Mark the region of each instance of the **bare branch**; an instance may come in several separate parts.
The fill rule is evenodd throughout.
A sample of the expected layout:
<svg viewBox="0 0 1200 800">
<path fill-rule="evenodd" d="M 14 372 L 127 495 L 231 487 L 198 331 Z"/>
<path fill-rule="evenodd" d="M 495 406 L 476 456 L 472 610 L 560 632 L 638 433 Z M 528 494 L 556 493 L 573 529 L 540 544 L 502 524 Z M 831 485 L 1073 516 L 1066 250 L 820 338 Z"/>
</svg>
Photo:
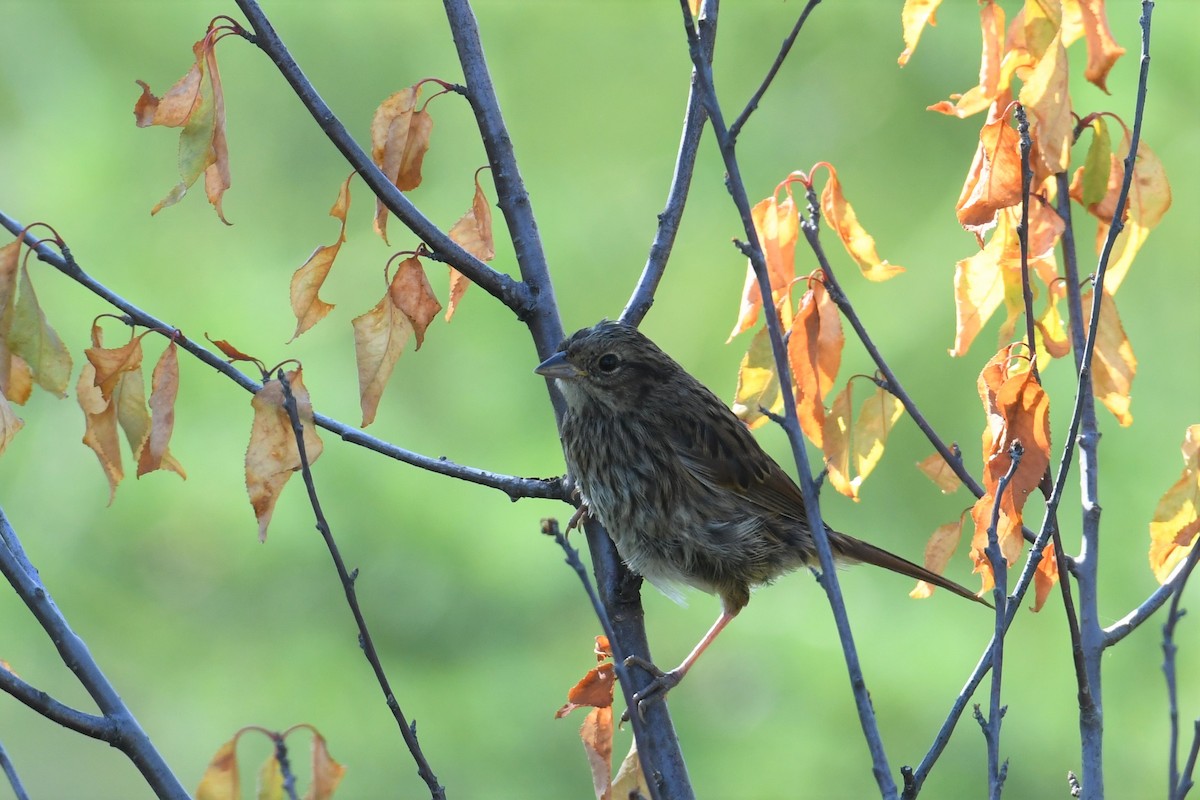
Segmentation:
<svg viewBox="0 0 1200 800">
<path fill-rule="evenodd" d="M 253 41 L 276 66 L 325 134 L 388 209 L 435 253 L 508 307 L 520 318 L 524 318 L 532 302 L 527 288 L 510 277 L 493 269 L 466 251 L 417 209 L 408 199 L 378 168 L 316 91 L 278 36 L 270 22 L 255 0 L 236 0 L 255 33 Z"/>
<path fill-rule="evenodd" d="M 2 744 L 0 744 L 0 768 L 4 773 L 14 794 L 14 800 L 29 800 L 29 797 L 24 788 L 17 773 Z"/>
<path fill-rule="evenodd" d="M 417 766 L 418 775 L 425 781 L 434 800 L 444 800 L 445 794 L 418 742 L 414 725 L 409 724 L 395 697 L 377 652 L 358 601 L 355 585 L 358 571 L 348 571 L 321 507 L 305 446 L 303 430 L 295 397 L 285 373 L 281 369 L 278 374 L 284 397 L 284 407 L 291 423 L 309 501 L 314 513 L 317 529 L 321 535 L 333 561 L 358 630 L 358 640 L 382 690 L 386 701 L 400 729 L 401 734 Z M 277 751 L 283 746 L 281 737 L 277 741 Z"/>
</svg>

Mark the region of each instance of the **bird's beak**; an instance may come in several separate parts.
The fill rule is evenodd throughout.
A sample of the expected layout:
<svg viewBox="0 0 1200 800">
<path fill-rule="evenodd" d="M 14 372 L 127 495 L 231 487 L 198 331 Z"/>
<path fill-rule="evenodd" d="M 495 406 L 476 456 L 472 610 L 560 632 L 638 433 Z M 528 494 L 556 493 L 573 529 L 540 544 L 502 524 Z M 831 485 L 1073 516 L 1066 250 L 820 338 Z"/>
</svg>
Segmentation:
<svg viewBox="0 0 1200 800">
<path fill-rule="evenodd" d="M 545 377 L 570 380 L 581 377 L 584 373 L 567 360 L 566 353 L 560 351 L 548 358 L 537 367 L 534 372 Z"/>
</svg>

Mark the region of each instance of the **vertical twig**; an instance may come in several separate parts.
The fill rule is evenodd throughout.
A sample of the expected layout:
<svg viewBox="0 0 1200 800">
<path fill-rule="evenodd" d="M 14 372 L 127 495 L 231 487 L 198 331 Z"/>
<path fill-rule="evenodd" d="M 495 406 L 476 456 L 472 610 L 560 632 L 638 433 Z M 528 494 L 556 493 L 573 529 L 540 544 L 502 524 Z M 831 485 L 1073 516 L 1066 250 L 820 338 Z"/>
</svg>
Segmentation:
<svg viewBox="0 0 1200 800">
<path fill-rule="evenodd" d="M 29 800 L 29 797 L 24 788 L 17 773 L 2 744 L 0 744 L 0 770 L 2 770 L 12 789 L 14 794 L 14 800 Z"/>
<path fill-rule="evenodd" d="M 1184 617 L 1186 611 L 1180 608 L 1182 593 L 1200 557 L 1200 547 L 1193 546 L 1178 573 L 1178 581 L 1168 609 L 1167 619 L 1162 628 L 1164 658 L 1162 666 L 1167 691 L 1169 728 L 1168 759 L 1168 800 L 1183 800 L 1192 785 L 1192 772 L 1194 768 L 1199 737 L 1194 739 L 1185 770 L 1181 777 L 1178 765 L 1179 735 L 1179 720 L 1176 663 L 1177 647 L 1175 643 L 1175 630 L 1179 621 Z M 1197 720 L 1197 734 L 1200 738 L 1200 720 Z"/>
<path fill-rule="evenodd" d="M 861 726 L 872 760 L 872 770 L 881 794 L 888 798 L 897 797 L 897 790 L 890 770 L 849 624 L 824 523 L 820 513 L 819 498 L 807 458 L 806 447 L 800 432 L 789 364 L 778 315 L 769 311 L 765 316 L 778 376 L 782 386 L 785 413 L 782 426 L 787 433 L 796 465 L 809 523 L 817 548 L 821 569 L 820 584 L 826 593 L 839 635 Z M 736 155 L 736 146 L 730 137 L 716 93 L 711 68 L 704 60 L 702 45 L 692 24 L 687 0 L 680 1 L 691 58 L 726 169 L 726 184 L 741 218 L 746 239 L 739 247 L 751 262 L 767 310 L 774 308 L 768 271 L 751 215 L 750 205 Z"/>
<path fill-rule="evenodd" d="M 403 739 L 417 766 L 418 774 L 428 787 L 434 800 L 445 800 L 445 790 L 440 784 L 418 742 L 415 723 L 408 722 L 396 699 L 380 660 L 358 601 L 355 585 L 357 570 L 352 573 L 348 571 L 321 507 L 305 446 L 303 430 L 295 397 L 286 374 L 280 369 L 277 375 L 284 397 L 284 407 L 292 426 L 303 478 L 318 530 L 332 558 L 357 627 L 359 643 L 384 694 L 385 700 L 397 723 Z"/>
</svg>

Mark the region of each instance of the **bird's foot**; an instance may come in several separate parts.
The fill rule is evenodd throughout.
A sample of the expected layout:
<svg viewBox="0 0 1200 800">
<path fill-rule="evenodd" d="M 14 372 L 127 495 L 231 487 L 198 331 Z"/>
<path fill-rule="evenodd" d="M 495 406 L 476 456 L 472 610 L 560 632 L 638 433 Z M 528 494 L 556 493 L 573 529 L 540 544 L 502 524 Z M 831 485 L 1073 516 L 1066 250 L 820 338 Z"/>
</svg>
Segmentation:
<svg viewBox="0 0 1200 800">
<path fill-rule="evenodd" d="M 654 676 L 654 680 L 633 695 L 633 700 L 640 719 L 645 722 L 645 704 L 664 700 L 668 692 L 681 682 L 684 673 L 677 669 L 669 672 L 664 672 L 651 662 L 636 655 L 631 655 L 626 658 L 624 663 L 626 667 L 640 667 Z M 621 722 L 628 721 L 629 717 L 629 709 L 625 710 Z"/>
<path fill-rule="evenodd" d="M 590 515 L 590 510 L 586 503 L 581 502 L 579 506 L 568 522 L 566 529 L 568 533 L 578 527 L 584 518 Z"/>
</svg>

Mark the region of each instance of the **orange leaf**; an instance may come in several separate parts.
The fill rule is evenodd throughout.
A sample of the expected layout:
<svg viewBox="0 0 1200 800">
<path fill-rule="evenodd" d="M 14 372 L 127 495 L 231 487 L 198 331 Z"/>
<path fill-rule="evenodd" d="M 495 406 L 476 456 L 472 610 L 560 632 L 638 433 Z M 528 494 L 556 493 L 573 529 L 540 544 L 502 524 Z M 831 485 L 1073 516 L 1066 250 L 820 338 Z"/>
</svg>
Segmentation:
<svg viewBox="0 0 1200 800">
<path fill-rule="evenodd" d="M 874 281 L 887 280 L 904 271 L 904 268 L 880 259 L 876 251 L 874 239 L 862 228 L 853 209 L 844 197 L 835 169 L 829 165 L 830 176 L 821 194 L 821 206 L 826 219 L 842 241 L 848 252 L 859 265 L 864 277 Z"/>
<path fill-rule="evenodd" d="M 593 778 L 594 791 L 598 800 L 609 800 L 611 795 L 613 715 L 611 707 L 594 708 L 587 716 L 580 729 L 580 736 L 583 743 Z"/>
<path fill-rule="evenodd" d="M 245 461 L 247 490 L 258 522 L 260 541 L 265 541 L 267 528 L 280 493 L 293 473 L 301 468 L 298 448 L 288 414 L 284 406 L 284 394 L 280 380 L 274 379 L 265 383 L 252 399 L 254 414 L 250 440 Z M 318 459 L 323 449 L 323 444 L 317 435 L 313 419 L 311 400 L 302 380 L 302 370 L 298 368 L 286 373 L 297 407 L 302 426 L 306 455 L 310 465 Z"/>
<path fill-rule="evenodd" d="M 330 800 L 345 773 L 345 767 L 334 760 L 329 754 L 325 738 L 314 731 L 311 748 L 312 784 L 304 800 Z"/>
<path fill-rule="evenodd" d="M 186 472 L 170 453 L 168 447 L 174 424 L 174 408 L 179 386 L 177 344 L 171 340 L 157 363 L 152 375 L 152 388 L 149 403 L 151 414 L 151 423 L 149 432 L 140 451 L 135 454 L 138 461 L 137 477 L 157 469 L 170 469 L 186 479 Z"/>
<path fill-rule="evenodd" d="M 77 384 L 77 399 L 85 415 L 85 433 L 82 441 L 96 453 L 110 486 L 110 505 L 114 499 L 117 486 L 123 477 L 118 434 L 117 409 L 96 384 L 96 369 L 90 362 L 84 364 Z"/>
<path fill-rule="evenodd" d="M 831 485 L 839 492 L 858 501 L 860 485 L 877 465 L 883 454 L 887 439 L 893 426 L 903 413 L 903 406 L 898 399 L 878 386 L 864 402 L 852 427 L 848 427 L 850 405 L 850 386 L 852 381 L 848 381 L 846 386 L 836 399 L 830 413 L 826 417 L 825 438 L 828 473 Z M 832 433 L 834 437 L 832 441 L 828 439 Z"/>
<path fill-rule="evenodd" d="M 926 544 L 924 558 L 924 567 L 937 574 L 942 574 L 961 540 L 962 532 L 962 517 L 958 521 L 941 525 L 932 534 Z M 924 581 L 919 581 L 909 595 L 915 599 L 923 599 L 932 595 L 936 587 Z"/>
<path fill-rule="evenodd" d="M 1053 543 L 1048 543 L 1043 550 L 1042 555 L 1034 575 L 1035 599 L 1032 611 L 1036 612 L 1041 610 L 1050 592 L 1059 580 L 1059 573 Z"/>
<path fill-rule="evenodd" d="M 1036 65 L 1027 75 L 1019 95 L 1020 102 L 1027 108 L 1030 126 L 1030 135 L 1035 145 L 1032 160 L 1035 182 L 1067 169 L 1069 165 L 1070 147 L 1073 140 L 1073 124 L 1068 87 L 1068 61 L 1060 30 L 1052 39 Z"/>
<path fill-rule="evenodd" d="M 231 363 L 237 361 L 257 361 L 258 359 L 244 353 L 230 343 L 226 340 L 210 340 L 210 342 L 220 350 Z"/>
<path fill-rule="evenodd" d="M 413 327 L 407 316 L 394 304 L 390 288 L 387 294 L 369 311 L 351 321 L 354 329 L 356 359 L 360 391 L 360 404 L 363 415 L 362 427 L 366 427 L 373 422 L 384 389 L 409 337 L 413 331 Z"/>
<path fill-rule="evenodd" d="M 9 443 L 15 435 L 23 426 L 23 421 L 16 416 L 8 400 L 3 393 L 0 393 L 0 454 L 3 454 Z"/>
<path fill-rule="evenodd" d="M 786 197 L 782 202 L 777 202 L 775 194 L 761 201 L 752 208 L 752 219 L 758 240 L 763 252 L 775 307 L 780 310 L 781 318 L 785 331 L 790 327 L 790 288 L 794 278 L 794 253 L 799 233 L 799 220 L 789 185 L 785 181 Z M 753 326 L 762 307 L 762 294 L 752 265 L 748 264 L 738 320 L 729 336 L 729 340 Z"/>
<path fill-rule="evenodd" d="M 764 325 L 754 336 L 746 353 L 740 363 L 736 390 L 732 409 L 737 416 L 752 429 L 764 424 L 769 419 L 760 410 L 764 408 L 777 414 L 783 410 L 782 390 L 775 365 L 768 329 Z"/>
<path fill-rule="evenodd" d="M 1149 553 L 1150 566 L 1160 583 L 1165 583 L 1179 563 L 1186 558 L 1194 546 L 1200 526 L 1200 424 L 1188 426 L 1181 448 L 1185 465 L 1181 478 L 1163 494 L 1158 503 L 1149 526 L 1151 542 Z"/>
<path fill-rule="evenodd" d="M 598 666 L 588 671 L 583 678 L 568 691 L 568 702 L 555 713 L 555 719 L 562 718 L 575 709 L 584 706 L 590 706 L 598 708 L 610 707 L 613 703 L 615 674 L 613 664 L 607 662 L 613 657 L 607 637 L 602 635 L 595 637 L 596 645 L 595 650 Z"/>
<path fill-rule="evenodd" d="M 817 447 L 822 447 L 822 428 L 824 424 L 824 415 L 818 371 L 818 331 L 819 322 L 816 305 L 811 288 L 803 297 L 787 343 L 789 360 L 794 383 L 798 420 L 803 431 Z"/>
<path fill-rule="evenodd" d="M 70 380 L 72 361 L 70 354 L 58 335 L 48 322 L 39 304 L 26 265 L 19 269 L 18 291 L 11 313 L 11 324 L 7 331 L 7 348 L 26 363 L 34 381 L 44 389 L 59 397 L 64 397 Z M 14 249 L 8 257 L 0 260 L 16 259 Z M 0 273 L 6 269 L 0 265 Z"/>
<path fill-rule="evenodd" d="M 448 233 L 451 238 L 470 254 L 483 261 L 491 261 L 495 256 L 490 208 L 476 175 L 475 190 L 471 210 L 458 220 Z M 450 321 L 469 283 L 466 277 L 451 267 L 449 299 L 445 320 Z"/>
<path fill-rule="evenodd" d="M 898 59 L 898 63 L 901 67 L 905 66 L 917 46 L 920 37 L 926 25 L 936 26 L 936 11 L 942 0 L 906 0 L 901 13 L 901 18 L 905 47 Z"/>
<path fill-rule="evenodd" d="M 1131 385 L 1136 373 L 1137 361 L 1116 309 L 1115 302 L 1109 293 L 1105 292 L 1102 296 L 1098 324 L 1098 330 L 1092 362 L 1093 387 L 1097 397 L 1116 418 L 1122 427 L 1128 427 L 1133 420 L 1130 410 L 1131 398 Z M 1086 316 L 1093 301 L 1093 293 L 1089 291 L 1081 299 Z"/>
<path fill-rule="evenodd" d="M 389 287 L 389 293 L 392 304 L 404 314 L 411 323 L 416 339 L 416 349 L 419 349 L 423 341 L 426 328 L 441 309 L 441 305 L 434 294 L 418 257 L 413 256 L 400 263 Z"/>
<path fill-rule="evenodd" d="M 341 244 L 345 241 L 346 222 L 350 199 L 349 185 L 355 173 L 351 173 L 342 184 L 336 200 L 329 213 L 341 222 L 338 239 L 331 245 L 319 246 L 302 266 L 294 273 L 290 288 L 290 294 L 292 310 L 297 319 L 297 326 L 292 341 L 324 318 L 335 306 L 320 299 L 318 295 L 340 250 Z"/>
<path fill-rule="evenodd" d="M 978 235 L 995 225 L 998 209 L 1019 205 L 1022 194 L 1021 167 L 1018 132 L 1011 127 L 1002 109 L 995 119 L 991 116 L 980 132 L 979 143 L 974 159 L 956 206 L 958 219 L 964 228 Z"/>
<path fill-rule="evenodd" d="M 1104 0 L 1063 0 L 1063 12 L 1064 42 L 1068 44 L 1078 37 L 1080 30 L 1086 38 L 1088 59 L 1084 74 L 1086 79 L 1104 91 L 1108 92 L 1106 84 L 1107 76 L 1117 59 L 1125 53 L 1125 49 L 1116 43 L 1108 26 L 1104 8 Z"/>
<path fill-rule="evenodd" d="M 240 796 L 240 785 L 236 752 L 237 736 L 220 746 L 208 765 L 195 794 L 196 800 L 238 800 Z"/>
<path fill-rule="evenodd" d="M 961 484 L 960 479 L 947 462 L 942 458 L 941 454 L 936 451 L 922 461 L 916 464 L 917 468 L 939 488 L 944 495 L 954 492 Z"/>
<path fill-rule="evenodd" d="M 1048 417 L 1048 397 L 1033 377 L 1026 360 L 1012 358 L 1012 347 L 1005 347 L 996 354 L 980 374 L 979 387 L 987 420 L 983 437 L 984 481 L 985 494 L 973 505 L 972 514 L 976 526 L 971 552 L 976 572 L 984 574 L 984 590 L 991 588 L 993 578 L 990 563 L 984 551 L 988 541 L 987 532 L 996 503 L 996 493 L 1000 479 L 1007 473 L 1012 461 L 1009 451 L 1013 442 L 1019 441 L 1024 448 L 1020 463 L 1000 499 L 996 534 L 1003 555 L 1009 565 L 1014 564 L 1022 549 L 1022 510 L 1028 496 L 1039 484 L 1049 463 L 1050 436 Z"/>
<path fill-rule="evenodd" d="M 1157 226 L 1172 203 L 1172 195 L 1162 162 L 1143 140 L 1139 145 L 1128 200 L 1128 218 L 1125 227 L 1114 244 L 1111 260 L 1105 275 L 1105 290 L 1115 295 L 1135 256 L 1153 228 Z M 1117 188 L 1124 175 L 1123 162 L 1131 147 L 1131 134 L 1126 128 L 1122 142 L 1114 155 L 1115 162 L 1112 172 L 1116 174 Z M 1101 251 L 1109 226 L 1101 224 L 1097 233 L 1097 253 Z M 1115 207 L 1115 194 L 1112 201 Z"/>
<path fill-rule="evenodd" d="M 954 102 L 942 101 L 926 109 L 963 118 L 985 110 L 1008 85 L 1008 80 L 1004 79 L 1003 60 L 1007 51 L 1004 46 L 1005 18 L 1003 9 L 991 0 L 980 4 L 980 24 L 982 35 L 981 60 L 979 83 L 961 95 L 951 95 Z M 1006 101 L 1002 106 L 1008 106 Z"/>
</svg>

